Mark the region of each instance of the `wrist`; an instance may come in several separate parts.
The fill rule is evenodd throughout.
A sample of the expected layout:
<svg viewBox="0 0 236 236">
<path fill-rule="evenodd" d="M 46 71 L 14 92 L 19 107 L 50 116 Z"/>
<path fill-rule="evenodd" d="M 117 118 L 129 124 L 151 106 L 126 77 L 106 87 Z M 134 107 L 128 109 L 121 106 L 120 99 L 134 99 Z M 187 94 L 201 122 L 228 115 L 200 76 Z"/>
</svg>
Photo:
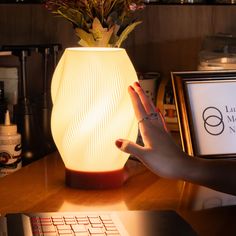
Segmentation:
<svg viewBox="0 0 236 236">
<path fill-rule="evenodd" d="M 198 183 L 202 180 L 201 179 L 205 172 L 205 168 L 204 161 L 197 157 L 188 156 L 186 153 L 186 156 L 182 162 L 180 166 L 180 171 L 179 169 L 180 176 L 176 177 L 178 178 L 192 183 Z"/>
<path fill-rule="evenodd" d="M 180 179 L 185 181 L 189 181 L 191 179 L 191 175 L 196 172 L 197 169 L 196 166 L 197 159 L 194 157 L 187 155 L 189 154 L 184 153 L 181 157 L 182 158 L 176 158 L 175 170 L 173 171 L 174 175 L 173 177 L 176 179 Z"/>
</svg>

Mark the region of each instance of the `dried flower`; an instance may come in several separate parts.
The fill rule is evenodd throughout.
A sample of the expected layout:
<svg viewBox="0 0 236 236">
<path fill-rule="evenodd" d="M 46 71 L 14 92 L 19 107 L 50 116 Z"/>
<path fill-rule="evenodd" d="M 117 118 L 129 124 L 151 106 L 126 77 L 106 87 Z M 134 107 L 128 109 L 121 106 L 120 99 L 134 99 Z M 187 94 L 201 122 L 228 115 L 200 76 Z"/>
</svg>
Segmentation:
<svg viewBox="0 0 236 236">
<path fill-rule="evenodd" d="M 77 35 L 80 39 L 78 43 L 82 46 L 93 46 L 120 47 L 122 43 L 127 37 L 130 32 L 141 22 L 135 20 L 135 12 L 144 8 L 143 0 L 46 0 L 45 5 L 48 10 L 57 15 L 63 17 L 72 23 Z"/>
</svg>

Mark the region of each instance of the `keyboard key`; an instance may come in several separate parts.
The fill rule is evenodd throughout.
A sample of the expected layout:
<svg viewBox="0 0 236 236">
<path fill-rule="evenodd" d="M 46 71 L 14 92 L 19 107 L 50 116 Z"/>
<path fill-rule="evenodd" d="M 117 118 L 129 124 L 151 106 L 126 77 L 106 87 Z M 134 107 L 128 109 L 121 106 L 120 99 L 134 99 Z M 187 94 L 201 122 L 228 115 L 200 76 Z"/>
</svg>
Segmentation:
<svg viewBox="0 0 236 236">
<path fill-rule="evenodd" d="M 74 220 L 74 216 L 64 216 L 64 219 L 67 220 Z"/>
<path fill-rule="evenodd" d="M 52 216 L 52 220 L 63 220 L 63 217 L 61 216 Z"/>
<path fill-rule="evenodd" d="M 95 214 L 90 214 L 89 213 L 88 218 L 98 218 L 99 216 Z"/>
<path fill-rule="evenodd" d="M 89 216 L 89 220 L 91 224 L 100 224 L 101 222 L 101 221 L 98 217 L 96 218 L 90 218 Z"/>
<path fill-rule="evenodd" d="M 88 232 L 86 227 L 83 225 L 73 225 L 71 226 L 73 231 L 77 233 L 86 232 Z"/>
<path fill-rule="evenodd" d="M 46 232 L 48 233 L 44 233 L 43 236 L 58 236 L 57 232 Z"/>
<path fill-rule="evenodd" d="M 117 227 L 113 224 L 104 224 L 104 225 L 106 229 L 109 228 L 115 228 Z"/>
<path fill-rule="evenodd" d="M 81 216 L 83 215 L 80 216 L 78 215 L 74 217 L 77 219 L 82 219 L 87 220 L 88 219 L 87 216 Z"/>
<path fill-rule="evenodd" d="M 106 227 L 106 230 L 107 232 L 112 231 L 117 231 L 117 229 L 114 225 L 114 227 Z"/>
<path fill-rule="evenodd" d="M 95 228 L 89 227 L 88 229 L 91 234 L 100 234 L 104 233 L 104 229 L 100 228 Z"/>
<path fill-rule="evenodd" d="M 78 223 L 75 221 L 70 221 L 72 220 L 69 221 L 67 220 L 64 222 L 68 225 L 74 225 Z"/>
<path fill-rule="evenodd" d="M 53 221 L 53 225 L 63 225 L 66 224 L 62 221 Z"/>
<path fill-rule="evenodd" d="M 49 226 L 54 225 L 50 222 L 43 222 L 42 221 L 41 226 Z"/>
<path fill-rule="evenodd" d="M 99 224 L 92 224 L 90 225 L 94 228 L 103 228 L 103 224 L 101 223 Z"/>
<path fill-rule="evenodd" d="M 52 217 L 52 221 L 63 221 L 65 220 L 61 217 Z"/>
<path fill-rule="evenodd" d="M 58 230 L 59 235 L 63 235 L 72 234 L 73 233 L 72 230 L 67 229 L 69 230 L 64 229 L 62 230 Z"/>
<path fill-rule="evenodd" d="M 90 234 L 90 236 L 106 236 L 106 234 L 102 233 L 103 234 L 98 233 L 100 234 Z"/>
<path fill-rule="evenodd" d="M 74 234 L 72 233 L 62 233 L 58 235 L 62 236 L 74 236 Z"/>
<path fill-rule="evenodd" d="M 89 220 L 77 220 L 78 224 L 89 225 L 90 224 Z"/>
<path fill-rule="evenodd" d="M 52 225 L 48 226 L 42 226 L 42 231 L 45 233 L 52 232 L 56 232 L 56 230 L 54 226 Z"/>
<path fill-rule="evenodd" d="M 75 233 L 75 236 L 89 236 L 91 235 L 87 232 L 78 232 L 80 233 Z"/>
<path fill-rule="evenodd" d="M 69 225 L 58 225 L 56 226 L 58 230 L 71 230 L 71 226 Z"/>
<path fill-rule="evenodd" d="M 102 221 L 111 220 L 111 219 L 110 215 L 100 215 L 100 217 Z"/>
<path fill-rule="evenodd" d="M 40 218 L 40 221 L 43 222 L 51 222 L 51 218 L 49 217 L 44 218 L 46 217 L 42 218 Z"/>
<path fill-rule="evenodd" d="M 111 220 L 102 220 L 103 224 L 113 224 L 113 221 Z"/>
<path fill-rule="evenodd" d="M 106 235 L 109 236 L 119 236 L 120 235 L 118 231 L 114 231 L 112 232 L 106 232 Z"/>
</svg>

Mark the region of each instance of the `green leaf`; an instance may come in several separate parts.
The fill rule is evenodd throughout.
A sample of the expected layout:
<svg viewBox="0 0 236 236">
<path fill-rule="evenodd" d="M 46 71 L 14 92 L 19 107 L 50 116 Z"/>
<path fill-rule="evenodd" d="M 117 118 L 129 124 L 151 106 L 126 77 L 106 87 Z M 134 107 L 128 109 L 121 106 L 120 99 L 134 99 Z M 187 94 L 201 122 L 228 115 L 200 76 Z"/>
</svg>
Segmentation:
<svg viewBox="0 0 236 236">
<path fill-rule="evenodd" d="M 79 28 L 76 28 L 76 33 L 80 39 L 79 44 L 79 45 L 89 47 L 108 47 L 110 46 L 109 43 L 111 37 L 114 31 L 115 27 L 113 27 L 108 30 L 106 29 L 108 28 L 103 28 L 100 23 L 99 24 L 97 20 L 96 21 L 93 25 L 92 28 L 89 33 Z"/>
<path fill-rule="evenodd" d="M 96 44 L 96 40 L 95 42 L 93 35 L 91 33 L 87 33 L 87 32 L 80 28 L 77 28 L 75 29 L 76 33 L 80 39 L 79 43 L 81 46 L 92 47 Z"/>
<path fill-rule="evenodd" d="M 135 29 L 135 27 L 141 23 L 143 22 L 140 21 L 139 21 L 132 23 L 133 24 L 127 26 L 123 31 L 116 42 L 115 41 L 114 47 L 120 47 L 123 42 L 128 36 L 129 33 Z"/>
<path fill-rule="evenodd" d="M 70 21 L 74 23 L 76 23 L 76 20 L 74 18 L 74 14 L 71 13 L 71 10 L 67 10 L 62 7 L 57 10 L 57 14 L 61 15 L 61 16 Z"/>
<path fill-rule="evenodd" d="M 107 47 L 109 43 L 111 37 L 115 28 L 116 27 L 112 27 L 108 30 L 107 28 L 103 28 L 102 24 L 101 23 L 98 18 L 95 18 L 92 25 L 92 29 L 89 31 L 91 32 L 93 36 L 95 41 L 96 41 L 96 46 L 105 47 Z"/>
<path fill-rule="evenodd" d="M 112 34 L 109 42 L 112 46 L 113 45 L 118 41 L 119 37 L 118 35 L 117 37 L 117 34 L 120 28 L 120 25 L 114 24 L 113 27 L 114 27 L 113 34 Z"/>
<path fill-rule="evenodd" d="M 88 30 L 93 34 L 95 40 L 99 40 L 101 39 L 103 34 L 106 32 L 107 32 L 107 28 L 103 28 L 102 24 L 101 23 L 97 17 L 95 17 L 92 24 L 92 29 Z"/>
</svg>

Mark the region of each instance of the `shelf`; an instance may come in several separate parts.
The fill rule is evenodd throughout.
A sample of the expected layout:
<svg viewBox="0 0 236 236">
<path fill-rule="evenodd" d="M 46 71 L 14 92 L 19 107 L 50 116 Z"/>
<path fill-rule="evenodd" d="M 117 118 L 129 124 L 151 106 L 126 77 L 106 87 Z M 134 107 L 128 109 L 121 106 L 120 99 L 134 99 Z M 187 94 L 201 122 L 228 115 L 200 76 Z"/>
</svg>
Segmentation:
<svg viewBox="0 0 236 236">
<path fill-rule="evenodd" d="M 206 5 L 213 6 L 232 6 L 236 5 L 236 0 L 228 3 L 221 1 L 223 2 L 207 1 L 189 1 L 190 2 L 182 1 L 180 0 L 179 2 L 171 1 L 162 1 L 156 0 L 158 1 L 152 0 L 146 0 L 143 2 L 147 5 L 185 5 L 194 6 L 201 5 L 208 6 Z"/>
<path fill-rule="evenodd" d="M 214 5 L 219 6 L 228 5 L 226 6 L 232 5 L 236 5 L 236 0 L 230 0 L 232 1 L 226 0 L 181 0 L 177 1 L 173 0 L 143 0 L 146 5 L 195 5 L 193 6 L 200 5 Z M 43 4 L 44 0 L 0 0 L 0 4 Z"/>
</svg>

